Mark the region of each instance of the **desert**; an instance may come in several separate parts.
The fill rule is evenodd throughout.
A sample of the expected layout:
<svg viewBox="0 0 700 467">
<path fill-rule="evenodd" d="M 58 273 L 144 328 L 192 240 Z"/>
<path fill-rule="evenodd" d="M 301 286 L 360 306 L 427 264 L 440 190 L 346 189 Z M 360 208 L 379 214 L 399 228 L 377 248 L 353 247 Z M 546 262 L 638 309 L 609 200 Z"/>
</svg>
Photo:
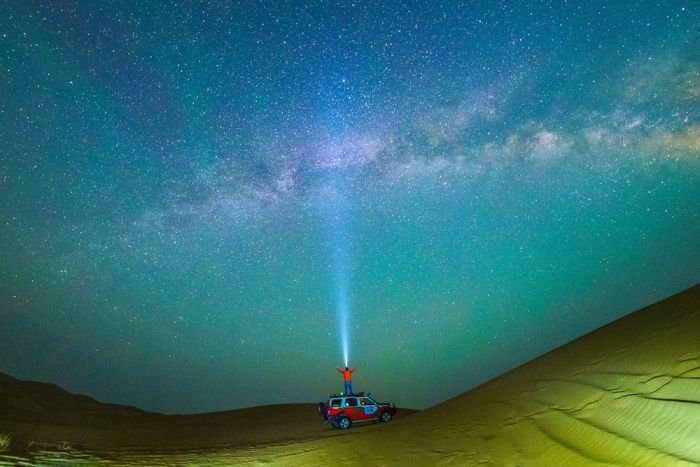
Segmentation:
<svg viewBox="0 0 700 467">
<path fill-rule="evenodd" d="M 335 431 L 319 420 L 314 403 L 258 407 L 211 414 L 172 416 L 147 413 L 135 408 L 98 403 L 89 397 L 72 395 L 51 384 L 18 381 L 4 374 L 0 382 L 0 432 L 11 440 L 0 458 L 1 465 L 68 463 L 123 465 L 526 465 L 538 466 L 577 465 L 695 465 L 700 462 L 700 326 L 700 285 L 626 316 L 457 397 L 422 411 L 400 410 L 393 422 Z"/>
</svg>

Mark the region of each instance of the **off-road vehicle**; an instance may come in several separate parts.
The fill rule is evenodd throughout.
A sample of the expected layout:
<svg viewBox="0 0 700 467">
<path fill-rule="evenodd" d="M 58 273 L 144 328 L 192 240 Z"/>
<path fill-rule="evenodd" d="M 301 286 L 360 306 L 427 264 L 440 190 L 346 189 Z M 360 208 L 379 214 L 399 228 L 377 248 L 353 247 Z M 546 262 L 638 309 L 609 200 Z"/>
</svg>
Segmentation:
<svg viewBox="0 0 700 467">
<path fill-rule="evenodd" d="M 366 395 L 362 392 L 358 394 L 348 394 L 342 395 L 334 394 L 329 396 L 327 402 L 319 402 L 318 407 L 319 415 L 324 422 L 329 422 L 334 428 L 347 429 L 354 423 L 371 422 L 387 422 L 391 421 L 396 412 L 395 404 L 377 402 L 370 394 Z"/>
</svg>

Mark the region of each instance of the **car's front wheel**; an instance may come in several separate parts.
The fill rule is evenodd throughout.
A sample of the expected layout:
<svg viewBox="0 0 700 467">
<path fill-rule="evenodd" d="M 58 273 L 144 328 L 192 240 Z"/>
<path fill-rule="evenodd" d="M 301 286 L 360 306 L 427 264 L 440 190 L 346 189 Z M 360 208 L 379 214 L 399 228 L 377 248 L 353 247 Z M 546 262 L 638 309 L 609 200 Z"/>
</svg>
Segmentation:
<svg viewBox="0 0 700 467">
<path fill-rule="evenodd" d="M 392 415 L 390 412 L 386 411 L 387 412 L 383 412 L 381 416 L 381 421 L 384 422 L 388 422 L 392 420 Z"/>
<path fill-rule="evenodd" d="M 340 429 L 349 429 L 352 423 L 350 419 L 346 416 L 342 416 L 337 422 L 337 424 Z"/>
</svg>

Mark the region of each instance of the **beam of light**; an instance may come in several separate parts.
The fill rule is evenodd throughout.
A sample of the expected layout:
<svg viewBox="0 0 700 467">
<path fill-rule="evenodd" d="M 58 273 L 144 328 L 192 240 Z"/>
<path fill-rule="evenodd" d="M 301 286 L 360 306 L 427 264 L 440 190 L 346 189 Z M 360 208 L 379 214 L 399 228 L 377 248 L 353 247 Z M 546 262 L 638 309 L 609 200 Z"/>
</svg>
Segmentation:
<svg viewBox="0 0 700 467">
<path fill-rule="evenodd" d="M 349 245 L 350 235 L 348 206 L 341 169 L 332 178 L 327 195 L 328 234 L 330 242 L 331 270 L 335 303 L 334 308 L 340 339 L 340 346 L 345 366 L 349 366 L 350 350 L 350 333 L 349 326 L 351 305 L 349 292 L 350 276 Z"/>
<path fill-rule="evenodd" d="M 345 365 L 349 367 L 349 328 L 348 324 L 350 311 L 349 294 L 349 276 L 348 245 L 349 239 L 347 206 L 342 195 L 337 194 L 332 200 L 333 204 L 330 227 L 331 231 L 332 265 L 333 284 L 335 293 L 335 309 L 341 343 L 341 348 Z"/>
<path fill-rule="evenodd" d="M 348 268 L 347 253 L 347 239 L 346 232 L 341 229 L 337 233 L 336 237 L 337 241 L 333 249 L 333 269 L 334 287 L 336 295 L 336 302 L 335 307 L 341 341 L 341 347 L 345 365 L 348 366 L 349 358 L 349 331 L 348 322 L 349 314 L 348 279 L 347 266 Z M 345 214 L 339 211 L 338 216 L 342 216 Z"/>
</svg>

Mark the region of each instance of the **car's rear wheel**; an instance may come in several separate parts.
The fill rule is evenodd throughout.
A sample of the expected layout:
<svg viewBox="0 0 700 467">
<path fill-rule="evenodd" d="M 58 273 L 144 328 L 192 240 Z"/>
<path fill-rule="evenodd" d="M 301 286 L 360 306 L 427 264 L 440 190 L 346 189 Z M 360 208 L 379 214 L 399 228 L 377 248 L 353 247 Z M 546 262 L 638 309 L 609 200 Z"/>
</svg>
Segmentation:
<svg viewBox="0 0 700 467">
<path fill-rule="evenodd" d="M 392 415 L 390 412 L 386 411 L 387 412 L 383 412 L 381 416 L 381 421 L 384 422 L 388 422 L 392 420 Z"/>
<path fill-rule="evenodd" d="M 318 407 L 318 412 L 321 419 L 322 420 L 327 420 L 327 416 L 326 407 L 324 403 L 323 402 L 319 402 Z"/>
<path fill-rule="evenodd" d="M 340 429 L 349 429 L 352 423 L 350 419 L 346 416 L 342 416 L 338 421 L 337 424 Z"/>
</svg>

